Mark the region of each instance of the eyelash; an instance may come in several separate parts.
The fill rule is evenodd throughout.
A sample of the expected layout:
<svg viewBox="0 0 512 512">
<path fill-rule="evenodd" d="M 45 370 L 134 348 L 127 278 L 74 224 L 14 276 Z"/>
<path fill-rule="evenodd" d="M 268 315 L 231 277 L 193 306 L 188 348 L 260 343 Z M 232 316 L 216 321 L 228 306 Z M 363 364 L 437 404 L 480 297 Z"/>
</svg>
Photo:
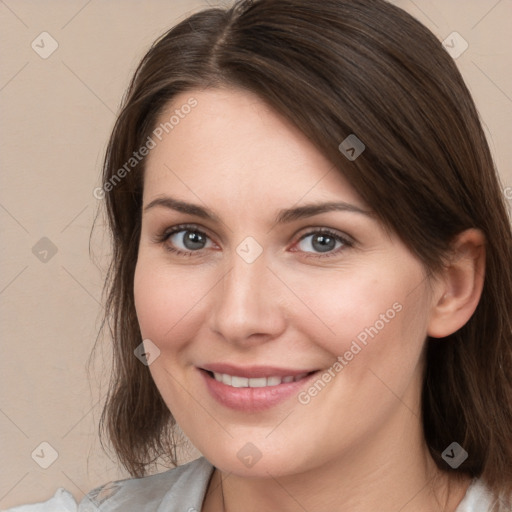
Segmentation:
<svg viewBox="0 0 512 512">
<path fill-rule="evenodd" d="M 297 242 L 298 244 L 305 238 L 314 234 L 327 235 L 332 237 L 337 241 L 341 242 L 343 245 L 337 249 L 324 253 L 311 253 L 307 252 L 305 257 L 326 258 L 338 255 L 341 250 L 348 248 L 353 247 L 354 243 L 350 240 L 342 236 L 338 233 L 328 228 L 320 228 L 308 232 L 301 236 Z M 190 231 L 199 233 L 209 239 L 208 235 L 197 226 L 192 224 L 181 224 L 165 230 L 157 235 L 154 240 L 155 243 L 164 244 L 172 235 L 182 231 Z M 193 251 L 183 251 L 165 244 L 165 249 L 170 252 L 180 256 L 189 257 L 197 256 L 201 250 Z"/>
</svg>

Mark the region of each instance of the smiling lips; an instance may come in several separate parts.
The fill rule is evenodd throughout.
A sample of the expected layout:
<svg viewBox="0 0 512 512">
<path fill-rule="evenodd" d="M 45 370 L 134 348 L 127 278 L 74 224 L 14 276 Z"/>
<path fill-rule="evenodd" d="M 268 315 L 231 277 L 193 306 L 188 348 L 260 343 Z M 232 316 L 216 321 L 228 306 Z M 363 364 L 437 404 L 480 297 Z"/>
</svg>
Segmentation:
<svg viewBox="0 0 512 512">
<path fill-rule="evenodd" d="M 285 400 L 298 391 L 308 381 L 316 371 L 299 370 L 271 367 L 256 366 L 244 368 L 226 364 L 211 364 L 198 369 L 205 380 L 207 388 L 214 399 L 228 408 L 248 412 L 254 412 L 267 409 Z"/>
</svg>

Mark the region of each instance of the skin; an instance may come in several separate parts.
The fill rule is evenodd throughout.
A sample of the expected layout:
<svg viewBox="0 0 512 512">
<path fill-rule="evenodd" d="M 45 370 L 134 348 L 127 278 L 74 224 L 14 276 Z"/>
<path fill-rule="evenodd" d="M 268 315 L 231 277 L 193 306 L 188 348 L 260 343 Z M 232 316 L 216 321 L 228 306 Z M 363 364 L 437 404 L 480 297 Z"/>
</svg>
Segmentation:
<svg viewBox="0 0 512 512">
<path fill-rule="evenodd" d="M 460 328 L 474 312 L 482 290 L 484 267 L 481 232 L 468 229 L 454 243 L 454 262 L 435 278 L 428 278 L 424 267 L 395 235 L 388 234 L 375 216 L 345 211 L 332 211 L 278 225 L 274 221 L 279 209 L 339 200 L 372 212 L 344 178 L 302 133 L 250 92 L 234 89 L 210 89 L 185 92 L 174 98 L 169 113 L 193 96 L 199 103 L 148 155 L 144 181 L 143 209 L 156 199 L 168 196 L 211 209 L 219 219 L 212 220 L 157 205 L 143 212 L 139 252 L 134 281 L 136 308 L 142 335 L 159 347 L 160 355 L 150 366 L 151 374 L 166 404 L 187 436 L 215 467 L 202 511 L 222 511 L 222 492 L 227 511 L 359 511 L 408 512 L 454 511 L 467 489 L 469 479 L 450 477 L 436 468 L 425 446 L 420 419 L 420 396 L 426 335 L 442 337 Z M 295 395 L 271 409 L 255 413 L 235 411 L 221 405 L 211 397 L 196 366 L 214 362 L 227 362 L 243 366 L 259 364 L 301 369 L 328 369 L 365 327 L 370 327 L 397 302 L 402 308 L 356 356 L 307 404 L 300 404 Z M 191 256 L 174 254 L 165 247 L 191 251 L 183 242 L 183 231 L 163 242 L 156 240 L 160 232 L 186 222 L 206 235 L 206 244 Z M 331 229 L 354 244 L 337 243 L 327 258 L 315 242 L 322 227 Z M 264 250 L 250 265 L 236 253 L 237 246 L 250 235 Z M 261 459 L 249 469 L 238 459 L 237 452 L 250 441 L 261 452 Z"/>
</svg>

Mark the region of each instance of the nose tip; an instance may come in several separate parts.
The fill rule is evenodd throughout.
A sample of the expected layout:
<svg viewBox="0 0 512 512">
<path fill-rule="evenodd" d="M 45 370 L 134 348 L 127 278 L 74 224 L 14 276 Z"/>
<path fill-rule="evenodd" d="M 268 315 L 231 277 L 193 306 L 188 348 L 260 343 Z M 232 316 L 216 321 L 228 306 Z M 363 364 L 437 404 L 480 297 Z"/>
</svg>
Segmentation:
<svg viewBox="0 0 512 512">
<path fill-rule="evenodd" d="M 285 329 L 285 315 L 280 304 L 279 296 L 282 291 L 278 282 L 267 267 L 265 259 L 262 255 L 263 249 L 259 250 L 253 240 L 247 240 L 238 246 L 230 268 L 224 275 L 216 287 L 212 308 L 211 321 L 212 330 L 228 341 L 235 343 L 242 343 L 259 341 L 263 342 L 276 337 Z"/>
</svg>

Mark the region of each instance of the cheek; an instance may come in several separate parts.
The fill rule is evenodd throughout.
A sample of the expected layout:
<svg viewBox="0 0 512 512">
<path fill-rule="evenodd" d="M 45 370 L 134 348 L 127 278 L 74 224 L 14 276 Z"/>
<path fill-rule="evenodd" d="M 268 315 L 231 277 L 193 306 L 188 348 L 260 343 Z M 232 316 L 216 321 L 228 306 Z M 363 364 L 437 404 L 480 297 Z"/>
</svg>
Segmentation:
<svg viewBox="0 0 512 512">
<path fill-rule="evenodd" d="M 330 352 L 339 354 L 350 346 L 350 340 L 359 337 L 363 342 L 366 329 L 376 325 L 381 331 L 384 326 L 383 322 L 393 320 L 401 308 L 399 302 L 403 295 L 402 285 L 391 279 L 381 279 L 367 268 L 364 272 L 348 269 L 318 275 L 318 278 L 304 279 L 303 275 L 289 280 L 290 286 L 301 302 L 294 305 L 295 310 L 301 314 L 294 314 L 295 321 L 300 322 L 301 330 L 310 334 L 311 339 L 323 339 L 323 344 L 331 348 Z"/>
<path fill-rule="evenodd" d="M 417 273 L 402 267 L 404 276 L 389 273 L 383 278 L 370 277 L 366 278 L 361 274 L 358 278 L 341 280 L 337 283 L 327 281 L 313 293 L 310 289 L 308 299 L 312 309 L 322 313 L 322 320 L 335 332 L 326 336 L 322 335 L 327 329 L 320 330 L 318 320 L 314 329 L 311 321 L 302 320 L 301 330 L 307 333 L 310 341 L 323 348 L 330 356 L 331 365 L 320 376 L 321 382 L 315 382 L 298 396 L 299 403 L 308 407 L 311 403 L 318 417 L 324 416 L 330 420 L 323 425 L 325 435 L 334 439 L 339 435 L 340 425 L 344 425 L 348 438 L 356 433 L 369 432 L 385 421 L 397 409 L 418 411 L 419 364 L 426 332 L 427 298 L 421 286 L 412 292 L 414 282 L 417 286 Z M 305 287 L 302 291 L 305 295 L 309 290 Z"/>
<path fill-rule="evenodd" d="M 388 369 L 392 373 L 406 363 L 414 368 L 426 336 L 428 298 L 424 286 L 418 286 L 422 278 L 421 268 L 410 264 L 396 266 L 400 271 L 382 267 L 360 271 L 348 269 L 312 279 L 290 275 L 288 281 L 301 303 L 290 303 L 289 308 L 295 307 L 294 324 L 301 332 L 306 333 L 309 341 L 322 348 L 331 355 L 333 363 L 340 356 L 357 372 L 364 372 L 369 365 Z"/>
<path fill-rule="evenodd" d="M 171 271 L 163 265 L 142 257 L 138 261 L 134 277 L 134 297 L 137 316 L 143 338 L 150 338 L 163 350 L 170 347 L 165 346 L 172 340 L 172 348 L 177 350 L 186 339 L 193 335 L 193 330 L 199 326 L 200 322 L 198 318 L 199 310 L 198 306 L 209 290 L 209 280 L 200 272 L 192 272 L 184 268 L 176 268 Z"/>
<path fill-rule="evenodd" d="M 159 348 L 161 357 L 156 358 L 149 368 L 153 379 L 162 397 L 170 411 L 179 413 L 188 410 L 189 395 L 183 393 L 184 377 L 181 371 L 184 363 L 187 363 L 187 350 L 190 340 L 194 338 L 203 322 L 202 314 L 199 305 L 211 287 L 204 276 L 198 277 L 195 272 L 185 269 L 173 268 L 171 272 L 169 267 L 142 254 L 138 261 L 134 277 L 134 298 L 137 317 L 143 339 L 149 339 Z"/>
</svg>

